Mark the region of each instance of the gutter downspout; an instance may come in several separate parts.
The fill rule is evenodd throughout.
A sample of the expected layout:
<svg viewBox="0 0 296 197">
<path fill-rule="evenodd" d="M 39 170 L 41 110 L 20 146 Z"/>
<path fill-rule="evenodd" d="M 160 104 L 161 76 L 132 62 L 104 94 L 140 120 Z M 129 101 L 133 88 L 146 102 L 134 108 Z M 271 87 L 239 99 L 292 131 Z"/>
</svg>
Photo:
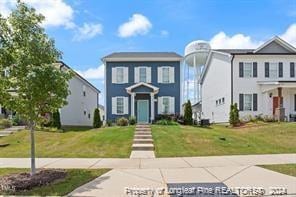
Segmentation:
<svg viewBox="0 0 296 197">
<path fill-rule="evenodd" d="M 231 65 L 231 104 L 233 104 L 233 61 L 235 56 L 236 55 L 232 54 Z"/>
</svg>

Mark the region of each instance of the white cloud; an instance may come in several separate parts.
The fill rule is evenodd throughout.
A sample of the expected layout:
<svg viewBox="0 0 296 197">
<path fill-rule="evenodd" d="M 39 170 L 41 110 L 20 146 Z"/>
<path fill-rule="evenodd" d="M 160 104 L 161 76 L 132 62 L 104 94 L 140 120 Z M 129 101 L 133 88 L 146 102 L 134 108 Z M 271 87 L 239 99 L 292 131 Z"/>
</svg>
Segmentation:
<svg viewBox="0 0 296 197">
<path fill-rule="evenodd" d="M 71 6 L 67 4 L 62 0 L 23 0 L 23 2 L 35 8 L 38 13 L 40 13 L 45 16 L 45 20 L 43 24 L 45 27 L 52 26 L 63 26 L 67 28 L 72 28 L 76 27 L 73 21 L 73 14 L 74 12 Z M 0 12 L 5 16 L 7 16 L 15 5 L 16 4 L 16 0 L 0 0 Z"/>
<path fill-rule="evenodd" d="M 161 30 L 160 32 L 161 36 L 166 37 L 169 35 L 169 32 L 165 30 Z"/>
<path fill-rule="evenodd" d="M 103 64 L 101 65 L 96 68 L 90 68 L 84 71 L 77 70 L 76 72 L 77 72 L 86 79 L 104 79 L 105 69 Z"/>
<path fill-rule="evenodd" d="M 104 33 L 103 32 L 103 26 L 100 24 L 88 23 L 84 23 L 82 27 L 77 27 L 77 31 L 73 39 L 75 40 L 73 41 L 78 41 L 90 39 L 96 36 L 96 35 Z"/>
<path fill-rule="evenodd" d="M 262 41 L 256 41 L 250 38 L 252 37 L 248 36 L 247 36 L 243 34 L 236 34 L 232 36 L 229 36 L 224 33 L 224 32 L 220 32 L 214 36 L 210 41 L 210 44 L 212 48 L 217 49 L 221 48 L 226 49 L 250 49 L 258 47 L 261 43 L 262 45 Z"/>
<path fill-rule="evenodd" d="M 152 25 L 148 18 L 140 14 L 133 14 L 133 16 L 128 20 L 130 21 L 126 22 L 119 26 L 118 31 L 118 36 L 124 38 L 138 35 L 142 35 L 147 34 L 152 27 Z"/>
<path fill-rule="evenodd" d="M 291 25 L 290 25 L 286 31 L 281 35 L 280 36 L 282 39 L 288 42 L 294 46 L 295 48 L 296 46 L 296 23 L 295 23 Z"/>
</svg>

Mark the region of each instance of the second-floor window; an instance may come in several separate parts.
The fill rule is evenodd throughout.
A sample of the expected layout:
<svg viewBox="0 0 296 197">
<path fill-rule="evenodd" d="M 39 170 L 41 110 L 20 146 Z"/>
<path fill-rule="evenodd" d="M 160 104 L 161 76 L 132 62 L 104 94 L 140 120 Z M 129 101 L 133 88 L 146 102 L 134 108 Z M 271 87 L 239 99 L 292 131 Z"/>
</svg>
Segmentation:
<svg viewBox="0 0 296 197">
<path fill-rule="evenodd" d="M 157 71 L 158 73 L 158 83 L 174 83 L 175 81 L 175 68 L 171 66 L 161 66 L 163 67 L 158 67 Z"/>
<path fill-rule="evenodd" d="M 169 83 L 170 82 L 170 78 L 169 67 L 163 67 L 162 70 L 162 82 L 165 83 Z"/>
<path fill-rule="evenodd" d="M 265 62 L 265 77 L 268 78 L 274 79 L 277 78 L 282 78 L 283 76 L 283 63 L 281 62 Z"/>
<path fill-rule="evenodd" d="M 112 68 L 112 83 L 119 84 L 128 83 L 128 67 L 116 67 Z"/>
<path fill-rule="evenodd" d="M 278 76 L 278 64 L 276 63 L 270 63 L 269 72 L 270 78 L 277 78 Z"/>
<path fill-rule="evenodd" d="M 296 70 L 295 66 L 295 62 L 291 62 L 290 65 L 290 77 L 293 78 L 295 77 Z"/>
<path fill-rule="evenodd" d="M 120 67 L 116 68 L 116 78 L 117 82 L 122 83 L 124 80 L 124 68 Z"/>
<path fill-rule="evenodd" d="M 248 62 L 245 62 L 244 65 L 244 71 L 243 69 L 244 73 L 244 77 L 250 78 L 251 76 L 252 78 L 252 71 L 253 67 L 252 69 L 252 63 Z"/>
<path fill-rule="evenodd" d="M 255 77 L 253 78 L 257 77 L 257 62 L 240 62 L 239 65 L 239 77 L 242 78 L 250 78 Z"/>
<path fill-rule="evenodd" d="M 139 70 L 139 81 L 142 82 L 147 82 L 147 74 L 146 67 L 140 67 Z"/>
</svg>

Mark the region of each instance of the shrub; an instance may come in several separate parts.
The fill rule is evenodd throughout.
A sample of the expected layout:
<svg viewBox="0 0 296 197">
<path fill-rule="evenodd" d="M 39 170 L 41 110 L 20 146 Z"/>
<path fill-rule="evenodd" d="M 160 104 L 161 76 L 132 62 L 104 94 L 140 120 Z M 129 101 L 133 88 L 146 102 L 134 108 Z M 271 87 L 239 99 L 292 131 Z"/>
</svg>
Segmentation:
<svg viewBox="0 0 296 197">
<path fill-rule="evenodd" d="M 52 126 L 57 128 L 58 129 L 62 128 L 61 127 L 60 114 L 58 110 L 54 112 L 53 115 Z"/>
<path fill-rule="evenodd" d="M 128 126 L 129 121 L 128 120 L 127 118 L 122 117 L 118 119 L 117 120 L 116 122 L 117 126 Z"/>
<path fill-rule="evenodd" d="M 232 126 L 238 126 L 240 122 L 239 117 L 239 112 L 238 107 L 236 102 L 235 104 L 230 106 L 229 122 Z"/>
<path fill-rule="evenodd" d="M 93 124 L 93 128 L 100 128 L 102 125 L 102 123 L 100 115 L 100 111 L 97 107 L 94 111 Z"/>
<path fill-rule="evenodd" d="M 187 125 L 192 125 L 193 123 L 192 112 L 192 108 L 190 100 L 189 99 L 185 105 L 184 114 L 184 123 Z"/>
<path fill-rule="evenodd" d="M 171 120 L 167 120 L 163 119 L 164 120 L 159 120 L 154 124 L 161 125 L 178 125 L 178 123 Z"/>
<path fill-rule="evenodd" d="M 111 122 L 113 121 L 110 120 L 106 121 L 106 125 L 109 127 L 111 127 L 113 123 Z"/>
<path fill-rule="evenodd" d="M 136 117 L 132 116 L 130 116 L 129 119 L 129 124 L 131 125 L 135 125 L 136 123 Z"/>
<path fill-rule="evenodd" d="M 22 118 L 17 114 L 13 116 L 12 121 L 12 125 L 17 126 L 24 125 L 25 123 L 22 119 Z"/>
<path fill-rule="evenodd" d="M 0 119 L 0 128 L 8 128 L 12 126 L 12 122 L 10 120 L 6 119 Z"/>
<path fill-rule="evenodd" d="M 274 122 L 277 120 L 272 116 L 265 115 L 264 117 L 263 115 L 263 121 L 266 122 Z"/>
</svg>

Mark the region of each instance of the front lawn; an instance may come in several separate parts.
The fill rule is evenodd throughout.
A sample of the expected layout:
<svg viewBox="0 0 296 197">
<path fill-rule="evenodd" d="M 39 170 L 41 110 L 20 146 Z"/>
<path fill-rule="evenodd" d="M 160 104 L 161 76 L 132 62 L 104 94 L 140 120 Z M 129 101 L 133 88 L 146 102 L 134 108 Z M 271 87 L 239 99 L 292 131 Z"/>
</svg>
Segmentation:
<svg viewBox="0 0 296 197">
<path fill-rule="evenodd" d="M 296 123 L 271 123 L 267 124 L 263 123 L 253 124 L 244 128 L 229 128 L 224 125 L 213 125 L 208 128 L 204 128 L 189 126 L 168 126 L 152 125 L 152 133 L 154 141 L 156 156 L 161 157 L 195 156 L 224 155 L 251 154 L 261 154 L 284 153 L 296 153 Z"/>
<path fill-rule="evenodd" d="M 28 191 L 19 192 L 15 193 L 2 193 L 0 192 L 1 195 L 9 195 L 42 196 L 63 196 L 71 192 L 78 187 L 100 176 L 110 170 L 106 169 L 91 169 L 93 170 L 87 169 L 68 169 L 66 178 L 64 180 L 58 181 L 55 182 L 46 186 L 38 187 Z M 30 170 L 28 169 L 20 169 L 8 168 L 6 169 L 0 169 L 0 176 L 6 175 L 14 173 L 28 172 Z"/>
<path fill-rule="evenodd" d="M 56 132 L 36 131 L 36 157 L 57 158 L 55 157 L 78 158 L 103 158 L 109 157 L 126 158 L 130 156 L 131 149 L 134 131 L 134 126 L 129 126 L 127 127 L 110 127 L 98 129 L 91 129 L 80 131 L 76 129 L 71 129 L 64 132 Z M 30 157 L 30 140 L 28 131 L 21 131 L 6 137 L 0 138 L 0 144 L 11 144 L 6 147 L 0 147 L 0 157 L 11 158 Z"/>
<path fill-rule="evenodd" d="M 288 175 L 296 177 L 296 164 L 280 164 L 276 165 L 263 165 L 259 166 L 273 171 L 274 171 Z"/>
</svg>

